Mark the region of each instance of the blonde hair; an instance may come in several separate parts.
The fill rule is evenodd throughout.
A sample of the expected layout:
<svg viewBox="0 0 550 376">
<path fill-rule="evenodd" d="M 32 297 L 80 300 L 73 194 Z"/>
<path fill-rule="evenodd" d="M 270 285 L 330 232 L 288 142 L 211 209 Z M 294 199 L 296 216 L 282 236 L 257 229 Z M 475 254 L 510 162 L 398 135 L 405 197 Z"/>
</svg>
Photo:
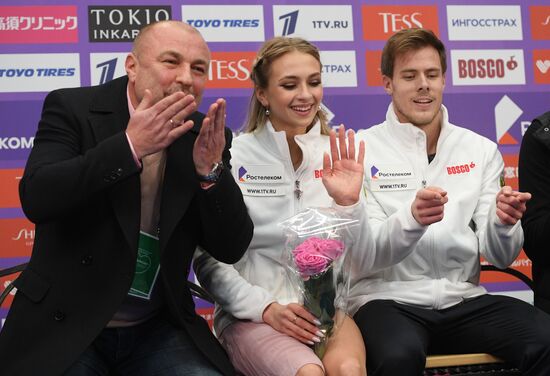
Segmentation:
<svg viewBox="0 0 550 376">
<path fill-rule="evenodd" d="M 269 118 L 265 113 L 266 110 L 255 95 L 258 88 L 266 89 L 268 85 L 271 66 L 275 60 L 288 53 L 295 51 L 311 55 L 318 61 L 321 67 L 320 54 L 318 48 L 309 42 L 301 38 L 291 37 L 275 37 L 265 42 L 260 49 L 254 62 L 251 73 L 251 79 L 254 84 L 254 92 L 250 99 L 247 119 L 244 126 L 245 132 L 249 133 L 264 126 Z M 326 113 L 320 108 L 316 114 L 313 123 L 320 121 L 321 125 L 321 133 L 328 135 L 330 130 Z"/>
</svg>

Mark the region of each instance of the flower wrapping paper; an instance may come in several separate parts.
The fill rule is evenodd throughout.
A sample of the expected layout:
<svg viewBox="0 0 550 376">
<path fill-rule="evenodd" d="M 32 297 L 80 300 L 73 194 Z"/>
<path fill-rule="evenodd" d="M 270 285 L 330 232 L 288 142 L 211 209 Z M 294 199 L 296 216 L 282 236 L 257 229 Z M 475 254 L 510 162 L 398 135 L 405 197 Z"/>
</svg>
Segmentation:
<svg viewBox="0 0 550 376">
<path fill-rule="evenodd" d="M 287 236 L 286 249 L 288 275 L 294 285 L 298 287 L 301 295 L 301 304 L 320 321 L 319 329 L 326 335 L 320 342 L 313 345 L 314 352 L 322 359 L 326 350 L 328 340 L 338 327 L 337 317 L 337 304 L 339 309 L 345 311 L 345 296 L 349 287 L 349 279 L 346 272 L 349 268 L 346 261 L 346 229 L 356 223 L 354 219 L 341 218 L 335 210 L 330 208 L 310 208 L 281 223 Z"/>
</svg>

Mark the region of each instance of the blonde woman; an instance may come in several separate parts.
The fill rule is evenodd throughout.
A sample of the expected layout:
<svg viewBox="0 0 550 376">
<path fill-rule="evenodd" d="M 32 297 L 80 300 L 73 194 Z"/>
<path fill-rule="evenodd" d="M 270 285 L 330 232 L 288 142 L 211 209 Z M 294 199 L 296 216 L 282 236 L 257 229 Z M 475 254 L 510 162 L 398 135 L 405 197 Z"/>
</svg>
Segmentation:
<svg viewBox="0 0 550 376">
<path fill-rule="evenodd" d="M 298 38 L 277 37 L 266 42 L 260 50 L 251 74 L 254 85 L 246 127 L 246 133 L 235 139 L 232 148 L 232 171 L 242 190 L 247 208 L 255 226 L 254 237 L 246 253 L 235 266 L 218 262 L 205 253 L 197 253 L 194 265 L 199 282 L 214 295 L 217 302 L 214 323 L 219 338 L 238 372 L 247 375 L 366 375 L 364 345 L 359 331 L 350 317 L 340 312 L 344 317 L 338 331 L 328 342 L 328 350 L 321 361 L 309 347 L 322 339 L 322 333 L 317 326 L 318 320 L 300 304 L 298 288 L 290 284 L 283 264 L 284 236 L 277 224 L 308 207 L 333 205 L 350 215 L 357 216 L 364 215 L 366 209 L 360 203 L 363 169 L 364 144 L 360 145 L 356 153 L 353 132 L 349 132 L 347 145 L 345 131 L 342 125 L 337 134 L 328 127 L 326 116 L 321 109 L 323 93 L 320 56 L 317 48 L 305 40 Z"/>
</svg>

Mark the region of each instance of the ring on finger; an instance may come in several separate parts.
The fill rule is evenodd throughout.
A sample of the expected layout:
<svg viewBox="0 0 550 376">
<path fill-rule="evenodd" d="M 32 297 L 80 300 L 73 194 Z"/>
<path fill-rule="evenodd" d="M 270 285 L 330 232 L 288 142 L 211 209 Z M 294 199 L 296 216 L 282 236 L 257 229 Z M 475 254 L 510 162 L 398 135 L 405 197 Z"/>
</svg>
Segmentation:
<svg viewBox="0 0 550 376">
<path fill-rule="evenodd" d="M 295 316 L 293 320 L 291 321 L 295 324 L 296 324 L 298 317 L 299 316 Z"/>
<path fill-rule="evenodd" d="M 169 119 L 170 124 L 172 128 L 175 128 L 176 127 L 176 123 L 172 120 L 174 119 Z"/>
</svg>

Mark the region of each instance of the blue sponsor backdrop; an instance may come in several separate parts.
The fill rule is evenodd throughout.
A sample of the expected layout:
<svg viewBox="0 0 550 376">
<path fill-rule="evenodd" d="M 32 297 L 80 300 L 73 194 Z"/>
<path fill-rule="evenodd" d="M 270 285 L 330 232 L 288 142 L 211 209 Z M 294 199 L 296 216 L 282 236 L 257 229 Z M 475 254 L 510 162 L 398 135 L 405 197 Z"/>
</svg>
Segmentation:
<svg viewBox="0 0 550 376">
<path fill-rule="evenodd" d="M 511 0 L 447 1 L 270 1 L 242 0 L 236 5 L 230 0 L 206 1 L 100 1 L 85 0 L 58 6 L 56 1 L 39 0 L 13 1 L 4 0 L 0 6 L 0 181 L 0 226 L 0 269 L 28 259 L 30 246 L 21 247 L 15 238 L 19 228 L 9 223 L 19 223 L 24 216 L 13 198 L 16 194 L 17 180 L 28 156 L 45 96 L 53 87 L 87 85 L 99 83 L 123 74 L 123 56 L 131 47 L 130 40 L 142 24 L 158 19 L 191 20 L 208 38 L 217 69 L 211 72 L 213 82 L 203 98 L 202 111 L 217 97 L 226 97 L 228 104 L 228 125 L 237 132 L 243 121 L 251 90 L 246 78 L 252 58 L 239 58 L 257 50 L 263 40 L 281 34 L 306 36 L 327 53 L 323 72 L 325 79 L 325 104 L 334 116 L 331 122 L 357 129 L 369 127 L 383 121 L 390 99 L 378 84 L 377 59 L 387 37 L 397 30 L 406 27 L 423 26 L 435 29 L 447 47 L 448 70 L 445 99 L 452 122 L 475 131 L 497 142 L 505 157 L 511 185 L 516 183 L 517 154 L 522 135 L 532 119 L 550 108 L 550 5 L 549 1 Z M 494 291 L 518 290 L 517 284 L 491 283 L 489 288 Z M 76 63 L 55 56 L 62 54 L 76 54 Z M 529 271 L 529 260 L 518 262 L 522 271 Z M 452 50 L 460 51 L 461 60 L 451 60 Z M 48 33 L 55 32 L 56 43 L 48 43 Z M 74 37 L 74 15 L 77 19 L 77 38 Z M 0 318 L 5 317 L 5 306 L 0 312 Z M 66 72 L 77 72 L 68 78 Z M 220 9 L 223 4 L 233 7 Z"/>
</svg>

